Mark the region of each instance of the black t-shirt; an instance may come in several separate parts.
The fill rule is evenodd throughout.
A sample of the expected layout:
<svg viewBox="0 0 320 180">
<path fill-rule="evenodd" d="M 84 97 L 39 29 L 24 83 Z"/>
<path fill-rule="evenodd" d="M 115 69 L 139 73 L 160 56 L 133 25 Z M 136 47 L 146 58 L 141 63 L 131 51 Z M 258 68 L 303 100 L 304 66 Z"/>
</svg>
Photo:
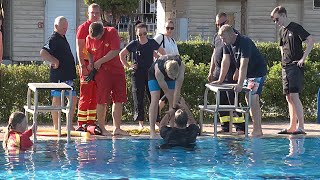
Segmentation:
<svg viewBox="0 0 320 180">
<path fill-rule="evenodd" d="M 160 134 L 161 136 L 164 140 L 166 144 L 174 145 L 178 145 L 183 146 L 194 143 L 196 142 L 196 138 L 200 131 L 199 127 L 197 125 L 193 124 L 190 125 L 184 129 L 180 129 L 175 127 L 172 128 L 167 126 L 161 127 Z"/>
<path fill-rule="evenodd" d="M 303 54 L 302 41 L 305 41 L 308 36 L 310 36 L 310 34 L 300 25 L 296 23 L 292 22 L 290 22 L 290 23 L 287 27 L 283 28 L 280 29 L 280 47 L 281 45 L 283 49 L 282 64 L 282 65 L 286 65 L 292 63 L 292 61 L 298 61 L 302 58 Z"/>
<path fill-rule="evenodd" d="M 224 48 L 224 53 L 229 54 L 234 57 L 235 63 L 237 68 L 241 67 L 240 66 L 240 59 L 243 58 L 247 58 L 249 59 L 247 72 L 247 78 L 262 77 L 266 75 L 267 73 L 267 65 L 265 60 L 257 48 L 254 42 L 249 38 L 245 36 L 238 34 L 235 43 L 231 45 L 231 49 L 226 46 Z"/>
<path fill-rule="evenodd" d="M 162 55 L 164 56 L 160 56 L 156 61 L 154 61 L 149 70 L 148 75 L 148 80 L 156 80 L 155 73 L 155 65 L 158 64 L 158 67 L 160 71 L 161 71 L 165 78 L 165 81 L 174 81 L 173 79 L 169 78 L 166 72 L 165 73 L 165 68 L 164 66 L 166 61 L 170 59 L 170 60 L 173 59 L 178 62 L 179 66 L 181 66 L 181 64 L 182 60 L 181 60 L 180 56 L 176 55 Z"/>
<path fill-rule="evenodd" d="M 46 50 L 47 51 L 53 56 L 57 59 L 59 60 L 59 67 L 56 69 L 51 68 L 50 71 L 50 82 L 63 82 L 68 80 L 72 80 L 76 78 L 76 70 L 74 58 L 72 53 L 68 42 L 65 36 L 61 36 L 58 32 L 54 32 L 48 39 L 42 49 Z"/>
<path fill-rule="evenodd" d="M 221 68 L 222 61 L 224 48 L 225 45 L 217 33 L 214 35 L 213 42 L 213 46 L 215 50 L 214 53 L 214 60 L 215 68 L 213 74 L 213 80 L 215 81 L 219 79 Z M 236 69 L 235 63 L 234 62 L 234 58 L 231 56 L 230 55 L 231 61 L 230 59 L 230 64 L 229 69 L 225 78 L 225 81 L 223 82 L 234 82 L 233 79 L 233 75 Z M 237 32 L 236 30 L 233 31 Z"/>
<path fill-rule="evenodd" d="M 143 44 L 140 44 L 138 40 L 134 40 L 129 43 L 126 47 L 126 48 L 129 52 L 133 52 L 133 63 L 138 65 L 138 69 L 141 69 L 148 70 L 151 66 L 153 62 L 153 56 L 154 50 L 158 50 L 160 46 L 154 39 L 148 39 L 148 42 L 142 45 Z"/>
</svg>

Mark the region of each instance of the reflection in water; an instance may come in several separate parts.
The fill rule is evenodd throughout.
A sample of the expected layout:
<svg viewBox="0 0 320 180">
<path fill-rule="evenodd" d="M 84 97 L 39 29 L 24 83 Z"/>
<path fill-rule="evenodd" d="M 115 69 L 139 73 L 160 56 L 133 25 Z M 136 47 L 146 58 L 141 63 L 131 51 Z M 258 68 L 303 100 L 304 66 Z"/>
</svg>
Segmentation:
<svg viewBox="0 0 320 180">
<path fill-rule="evenodd" d="M 304 136 L 289 136 L 288 138 L 290 142 L 289 145 L 289 152 L 285 161 L 286 164 L 290 166 L 298 166 L 303 165 L 303 163 L 300 156 L 304 154 L 305 152 L 304 144 L 305 138 Z"/>
<path fill-rule="evenodd" d="M 27 151 L 21 151 L 18 153 L 11 153 L 14 151 L 5 152 L 5 159 L 7 163 L 5 164 L 5 168 L 7 172 L 7 178 L 18 178 L 25 177 L 32 178 L 36 177 L 36 171 L 40 169 L 41 170 L 45 167 L 55 169 L 59 168 L 62 171 L 69 170 L 72 164 L 68 157 L 68 152 L 67 143 L 63 141 L 49 141 L 44 144 L 40 141 L 32 147 L 33 148 Z M 23 172 L 19 174 L 15 174 L 13 170 L 19 170 Z M 50 175 L 50 171 L 48 171 L 48 175 Z"/>
<path fill-rule="evenodd" d="M 28 151 L 21 151 L 18 153 L 12 153 L 12 151 L 7 151 L 5 152 L 5 156 L 4 158 L 6 162 L 4 165 L 5 165 L 5 168 L 4 168 L 7 173 L 9 177 L 15 177 L 19 178 L 19 175 L 21 178 L 21 175 L 17 174 L 15 174 L 16 169 L 23 170 L 26 172 L 24 176 L 28 177 L 29 178 L 34 178 L 35 176 L 35 165 L 32 156 L 33 152 L 30 150 Z"/>
</svg>

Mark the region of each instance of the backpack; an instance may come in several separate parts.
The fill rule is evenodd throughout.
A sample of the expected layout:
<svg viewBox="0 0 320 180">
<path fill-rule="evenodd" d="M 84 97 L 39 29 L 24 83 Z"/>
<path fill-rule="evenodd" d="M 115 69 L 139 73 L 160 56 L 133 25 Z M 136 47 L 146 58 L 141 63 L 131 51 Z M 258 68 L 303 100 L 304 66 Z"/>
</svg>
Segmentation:
<svg viewBox="0 0 320 180">
<path fill-rule="evenodd" d="M 165 35 L 161 33 L 159 34 L 161 34 L 163 38 L 160 44 L 160 47 L 163 43 L 163 48 L 165 48 L 165 40 L 164 42 Z M 171 38 L 174 43 L 175 43 L 175 40 L 172 38 Z"/>
</svg>

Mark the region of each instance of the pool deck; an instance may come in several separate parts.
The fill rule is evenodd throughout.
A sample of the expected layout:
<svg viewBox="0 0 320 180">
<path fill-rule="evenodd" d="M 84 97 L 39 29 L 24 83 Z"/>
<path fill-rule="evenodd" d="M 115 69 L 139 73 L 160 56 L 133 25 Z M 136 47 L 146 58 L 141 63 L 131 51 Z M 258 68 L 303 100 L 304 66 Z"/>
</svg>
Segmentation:
<svg viewBox="0 0 320 180">
<path fill-rule="evenodd" d="M 276 137 L 297 136 L 303 136 L 303 135 L 279 135 L 276 133 L 288 126 L 288 124 L 282 123 L 267 123 L 269 124 L 264 124 L 262 125 L 264 136 L 261 137 Z M 90 139 L 102 139 L 123 138 L 148 139 L 149 138 L 149 134 L 147 133 L 142 133 L 137 135 L 133 134 L 130 136 L 96 136 L 98 135 L 94 136 L 91 135 Z M 305 128 L 307 135 L 305 135 L 307 137 L 316 137 L 314 136 L 320 137 L 320 124 L 315 124 L 307 123 L 306 125 L 305 123 Z M 213 130 L 213 124 L 204 124 L 203 131 L 203 135 L 199 138 L 204 137 L 212 136 L 214 135 Z M 122 129 L 131 131 L 133 130 L 138 131 L 138 125 L 130 124 L 122 124 Z M 238 135 L 234 132 L 233 134 L 228 134 L 224 133 L 222 134 L 218 134 L 218 137 L 244 137 L 244 135 Z M 57 137 L 39 136 L 37 136 L 39 140 L 52 140 L 57 139 Z M 2 126 L 0 126 L 0 138 L 2 141 L 4 133 L 6 127 Z M 43 125 L 45 126 L 38 126 L 39 129 L 52 129 L 52 127 L 47 125 Z M 108 125 L 107 127 L 106 125 L 107 130 L 111 132 L 112 130 L 112 126 Z M 72 137 L 72 139 L 84 139 L 86 138 L 80 137 Z M 249 127 L 249 134 L 252 130 L 252 124 L 250 124 Z M 145 128 L 149 128 L 148 124 Z M 60 138 L 65 140 L 65 137 Z M 219 125 L 218 127 L 218 131 L 220 129 Z"/>
</svg>

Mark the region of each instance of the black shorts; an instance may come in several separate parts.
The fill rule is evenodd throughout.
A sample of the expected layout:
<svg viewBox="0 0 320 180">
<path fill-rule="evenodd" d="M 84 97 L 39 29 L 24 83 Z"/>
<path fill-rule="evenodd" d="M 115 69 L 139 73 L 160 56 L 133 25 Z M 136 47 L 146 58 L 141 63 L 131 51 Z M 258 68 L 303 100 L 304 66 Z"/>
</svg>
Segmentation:
<svg viewBox="0 0 320 180">
<path fill-rule="evenodd" d="M 284 66 L 282 69 L 282 78 L 283 90 L 283 94 L 297 93 L 301 93 L 303 87 L 304 71 L 303 67 L 299 67 L 295 64 L 289 64 L 291 65 Z"/>
</svg>

